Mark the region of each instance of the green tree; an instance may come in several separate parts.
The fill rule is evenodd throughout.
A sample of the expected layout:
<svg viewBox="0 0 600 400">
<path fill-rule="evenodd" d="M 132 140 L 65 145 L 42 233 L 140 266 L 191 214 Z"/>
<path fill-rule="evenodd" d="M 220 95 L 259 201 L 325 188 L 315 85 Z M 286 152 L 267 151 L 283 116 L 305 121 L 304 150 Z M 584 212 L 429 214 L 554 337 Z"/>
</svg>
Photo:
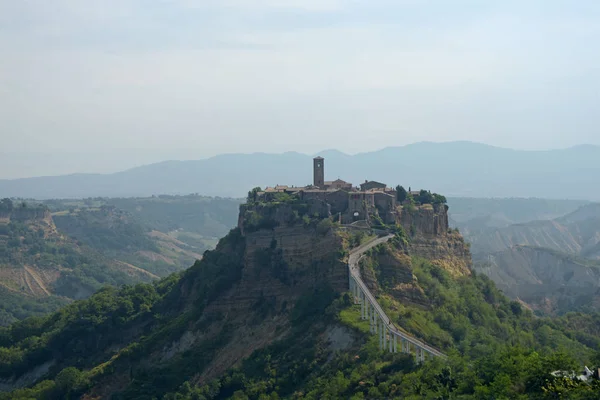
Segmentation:
<svg viewBox="0 0 600 400">
<path fill-rule="evenodd" d="M 434 198 L 434 197 L 431 193 L 431 192 L 425 190 L 421 190 L 418 199 L 419 203 L 424 204 L 433 204 Z"/>
<path fill-rule="evenodd" d="M 406 199 L 408 194 L 406 190 L 403 186 L 399 185 L 396 188 L 397 197 L 397 201 L 401 203 L 403 203 Z"/>
<path fill-rule="evenodd" d="M 253 203 L 257 201 L 257 199 L 258 193 L 262 191 L 263 190 L 259 187 L 256 187 L 249 191 L 247 197 L 247 202 L 249 203 Z"/>
</svg>

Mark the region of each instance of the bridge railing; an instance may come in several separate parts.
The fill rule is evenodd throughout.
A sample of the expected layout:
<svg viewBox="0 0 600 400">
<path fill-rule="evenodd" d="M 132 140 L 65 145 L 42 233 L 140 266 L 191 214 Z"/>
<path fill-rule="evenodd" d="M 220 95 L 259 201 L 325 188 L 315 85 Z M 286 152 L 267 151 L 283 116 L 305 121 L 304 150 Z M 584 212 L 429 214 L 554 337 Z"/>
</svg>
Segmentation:
<svg viewBox="0 0 600 400">
<path fill-rule="evenodd" d="M 361 319 L 370 321 L 370 333 L 378 335 L 379 339 L 380 348 L 392 352 L 398 352 L 398 341 L 400 341 L 401 351 L 407 353 L 412 353 L 413 348 L 418 363 L 423 362 L 427 356 L 434 357 L 447 357 L 441 351 L 399 330 L 391 321 L 368 288 L 362 280 L 358 267 L 358 263 L 366 251 L 373 247 L 390 239 L 393 235 L 388 236 L 375 239 L 368 243 L 362 245 L 350 252 L 348 265 L 349 271 L 349 284 L 355 303 L 361 304 Z"/>
</svg>

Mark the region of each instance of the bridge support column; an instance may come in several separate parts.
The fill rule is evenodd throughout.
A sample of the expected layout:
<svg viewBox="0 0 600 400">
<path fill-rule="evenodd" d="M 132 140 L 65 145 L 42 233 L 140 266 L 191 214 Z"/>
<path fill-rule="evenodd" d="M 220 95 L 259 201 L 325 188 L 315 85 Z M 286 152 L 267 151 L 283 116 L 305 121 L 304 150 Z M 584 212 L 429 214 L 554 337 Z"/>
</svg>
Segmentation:
<svg viewBox="0 0 600 400">
<path fill-rule="evenodd" d="M 377 316 L 377 321 L 378 331 L 377 333 L 379 341 L 379 346 L 380 350 L 382 348 L 383 340 L 383 330 L 381 326 L 381 322 L 379 318 L 379 316 Z"/>
<path fill-rule="evenodd" d="M 361 305 L 361 318 L 364 320 L 368 319 L 367 318 L 367 308 L 365 294 L 362 290 L 360 293 Z"/>
<path fill-rule="evenodd" d="M 382 323 L 383 343 L 382 350 L 386 350 L 387 348 L 387 335 L 388 331 L 383 320 L 382 319 Z"/>
<path fill-rule="evenodd" d="M 407 340 L 403 339 L 402 342 L 402 352 L 408 354 L 410 353 L 410 344 Z"/>
<path fill-rule="evenodd" d="M 393 335 L 393 352 L 396 353 L 398 352 L 397 339 L 398 339 L 397 335 Z"/>
<path fill-rule="evenodd" d="M 394 336 L 391 330 L 389 330 L 389 340 L 388 344 L 389 352 L 392 353 L 394 352 L 394 342 L 395 334 Z"/>
<path fill-rule="evenodd" d="M 424 349 L 420 347 L 416 347 L 416 363 L 419 364 L 423 363 L 425 358 L 424 357 Z"/>
</svg>

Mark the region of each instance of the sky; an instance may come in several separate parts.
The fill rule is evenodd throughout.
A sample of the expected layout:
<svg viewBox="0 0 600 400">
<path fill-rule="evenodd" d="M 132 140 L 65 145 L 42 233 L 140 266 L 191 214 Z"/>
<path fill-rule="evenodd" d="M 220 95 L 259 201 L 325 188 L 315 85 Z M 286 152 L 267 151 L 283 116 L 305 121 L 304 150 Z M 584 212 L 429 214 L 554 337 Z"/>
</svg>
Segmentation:
<svg viewBox="0 0 600 400">
<path fill-rule="evenodd" d="M 435 0 L 85 0 L 0 0 L 0 179 L 77 172 L 109 172 L 163 159 L 199 159 L 223 153 L 296 151 L 311 154 L 327 148 L 354 153 L 417 142 L 466 140 L 519 149 L 551 149 L 583 144 L 600 144 L 600 23 L 600 1 L 512 0 L 499 1 Z"/>
</svg>

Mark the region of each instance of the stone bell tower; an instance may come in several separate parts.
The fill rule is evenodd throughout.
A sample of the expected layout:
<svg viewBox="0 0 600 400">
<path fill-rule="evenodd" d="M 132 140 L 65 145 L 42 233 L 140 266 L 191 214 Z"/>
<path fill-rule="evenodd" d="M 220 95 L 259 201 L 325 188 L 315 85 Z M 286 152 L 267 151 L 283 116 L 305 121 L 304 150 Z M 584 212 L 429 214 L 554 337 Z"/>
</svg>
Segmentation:
<svg viewBox="0 0 600 400">
<path fill-rule="evenodd" d="M 315 157 L 313 160 L 313 185 L 317 187 L 322 188 L 324 187 L 324 159 L 321 157 Z"/>
</svg>

